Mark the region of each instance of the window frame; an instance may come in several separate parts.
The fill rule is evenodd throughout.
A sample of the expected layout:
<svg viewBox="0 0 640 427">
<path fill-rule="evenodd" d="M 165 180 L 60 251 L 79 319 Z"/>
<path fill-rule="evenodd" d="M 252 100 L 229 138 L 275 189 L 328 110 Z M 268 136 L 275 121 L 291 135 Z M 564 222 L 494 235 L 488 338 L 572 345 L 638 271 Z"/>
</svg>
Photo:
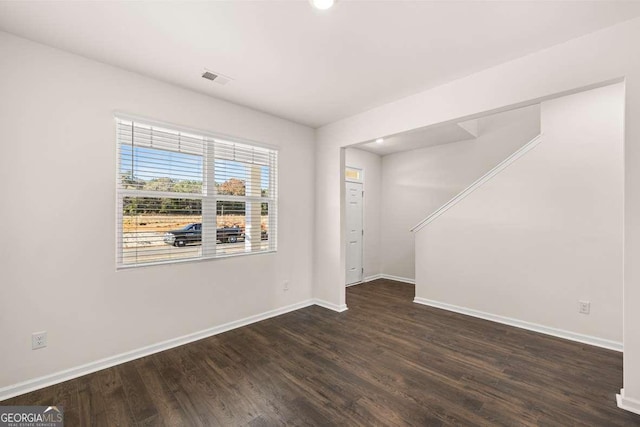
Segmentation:
<svg viewBox="0 0 640 427">
<path fill-rule="evenodd" d="M 116 147 L 116 222 L 116 270 L 125 270 L 152 266 L 191 262 L 199 262 L 232 257 L 276 253 L 278 249 L 277 238 L 278 186 L 279 178 L 278 169 L 279 147 L 270 144 L 174 124 L 120 112 L 113 112 Z M 207 218 L 217 223 L 217 201 L 231 201 L 249 203 L 268 203 L 268 229 L 269 241 L 267 250 L 247 251 L 228 253 L 220 253 L 214 242 L 213 249 L 208 248 L 214 255 L 205 255 L 205 243 L 203 238 L 201 256 L 181 259 L 169 259 L 145 262 L 124 263 L 123 210 L 125 197 L 139 197 L 185 199 L 194 199 L 201 200 L 202 229 L 204 229 L 205 206 L 209 206 Z M 121 176 L 121 142 L 118 136 L 118 125 L 120 121 L 131 122 L 131 125 L 140 124 L 154 128 L 160 128 L 179 133 L 184 133 L 203 138 L 202 192 L 198 193 L 183 193 L 128 189 L 123 188 Z M 214 146 L 217 142 L 237 144 L 260 149 L 270 150 L 269 165 L 268 196 L 264 197 L 217 194 L 215 182 L 215 163 L 217 159 Z M 217 238 L 217 226 L 213 229 Z"/>
</svg>

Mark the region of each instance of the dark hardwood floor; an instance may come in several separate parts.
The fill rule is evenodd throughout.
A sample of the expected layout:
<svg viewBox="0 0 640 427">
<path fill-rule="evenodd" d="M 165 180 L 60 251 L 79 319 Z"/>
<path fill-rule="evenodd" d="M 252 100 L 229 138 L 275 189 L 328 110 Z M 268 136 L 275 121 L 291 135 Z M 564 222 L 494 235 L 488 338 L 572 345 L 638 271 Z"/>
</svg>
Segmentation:
<svg viewBox="0 0 640 427">
<path fill-rule="evenodd" d="M 58 404 L 64 406 L 66 426 L 165 425 L 185 426 L 192 425 L 408 425 L 435 426 L 444 425 L 537 425 L 560 426 L 584 425 L 605 426 L 640 425 L 640 417 L 616 408 L 615 395 L 622 386 L 622 354 L 555 338 L 412 303 L 415 287 L 397 282 L 380 280 L 347 289 L 348 311 L 340 314 L 318 307 L 310 307 L 1 402 L 2 405 Z"/>
</svg>

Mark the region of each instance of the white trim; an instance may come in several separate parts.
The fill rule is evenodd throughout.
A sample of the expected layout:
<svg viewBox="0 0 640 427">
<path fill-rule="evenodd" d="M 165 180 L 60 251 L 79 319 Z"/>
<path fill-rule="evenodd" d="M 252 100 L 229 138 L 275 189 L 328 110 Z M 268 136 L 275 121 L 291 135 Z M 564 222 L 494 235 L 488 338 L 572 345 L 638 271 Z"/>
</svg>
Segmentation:
<svg viewBox="0 0 640 427">
<path fill-rule="evenodd" d="M 176 347 L 267 319 L 316 304 L 324 307 L 331 304 L 310 299 L 304 301 L 262 313 L 186 335 L 161 342 L 78 366 L 51 374 L 31 379 L 26 381 L 0 388 L 0 401 L 85 375 L 146 356 Z M 334 311 L 343 311 L 347 309 L 345 304 L 344 309 Z"/>
<path fill-rule="evenodd" d="M 317 305 L 324 308 L 334 311 L 339 312 L 339 313 L 348 310 L 348 308 L 346 304 L 339 305 L 331 303 L 327 301 L 318 299 L 313 299 L 313 304 Z"/>
<path fill-rule="evenodd" d="M 415 279 L 385 274 L 381 274 L 380 276 L 382 276 L 379 278 L 390 280 L 401 282 L 409 284 L 415 285 Z"/>
<path fill-rule="evenodd" d="M 383 276 L 379 274 L 376 274 L 376 275 L 364 277 L 361 281 L 356 282 L 352 283 L 346 285 L 346 287 L 350 287 L 367 283 L 368 282 L 379 279 Z"/>
<path fill-rule="evenodd" d="M 345 190 L 344 205 L 347 205 L 346 199 L 348 198 L 347 184 L 353 184 L 360 185 L 361 197 L 361 206 L 360 210 L 361 224 L 361 247 L 360 280 L 348 284 L 345 286 L 350 286 L 362 283 L 364 274 L 364 235 L 364 181 L 353 180 L 349 180 L 345 179 Z M 345 214 L 345 236 L 348 234 L 347 229 L 348 229 L 347 224 L 346 212 Z M 345 262 L 345 276 L 349 275 L 348 274 L 348 268 Z M 349 243 L 345 241 L 347 247 Z M 350 168 L 355 170 L 356 168 Z"/>
<path fill-rule="evenodd" d="M 542 134 L 539 134 L 496 166 L 458 194 L 411 229 L 414 233 L 420 230 L 425 226 L 433 221 L 470 194 L 479 187 L 481 186 L 535 147 L 540 143 Z"/>
<path fill-rule="evenodd" d="M 520 320 L 467 308 L 431 300 L 419 297 L 414 297 L 414 303 L 425 305 L 491 321 L 532 331 L 599 347 L 621 352 L 623 351 L 623 343 L 600 338 L 545 326 Z"/>
<path fill-rule="evenodd" d="M 632 398 L 625 397 L 624 388 L 622 388 L 619 394 L 616 395 L 617 406 L 622 409 L 638 414 L 640 414 L 640 401 Z"/>
<path fill-rule="evenodd" d="M 204 262 L 208 262 L 212 260 L 221 260 L 235 257 L 278 253 L 277 249 L 269 249 L 262 251 L 242 252 L 209 256 L 204 256 L 171 260 L 149 262 L 138 264 L 123 265 L 116 268 L 115 272 L 123 272 L 129 270 L 134 270 L 148 267 L 164 265 L 168 265 L 184 263 Z"/>
<path fill-rule="evenodd" d="M 378 274 L 370 276 L 364 277 L 361 281 L 346 285 L 346 287 L 362 284 L 376 280 L 380 279 L 384 279 L 396 281 L 415 285 L 415 279 L 396 276 L 384 274 Z"/>
<path fill-rule="evenodd" d="M 361 283 L 365 283 L 382 278 L 382 274 L 375 274 L 377 275 L 368 276 L 364 278 L 363 279 Z"/>
<path fill-rule="evenodd" d="M 365 283 L 364 280 L 363 280 L 356 282 L 345 285 L 345 287 L 350 287 L 363 284 Z"/>
</svg>

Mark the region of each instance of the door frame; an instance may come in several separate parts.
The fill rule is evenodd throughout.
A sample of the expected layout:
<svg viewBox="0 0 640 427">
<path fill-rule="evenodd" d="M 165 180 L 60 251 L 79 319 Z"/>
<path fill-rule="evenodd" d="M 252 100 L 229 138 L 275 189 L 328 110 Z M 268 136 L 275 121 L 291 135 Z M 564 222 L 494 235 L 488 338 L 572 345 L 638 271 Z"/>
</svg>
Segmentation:
<svg viewBox="0 0 640 427">
<path fill-rule="evenodd" d="M 347 285 L 345 279 L 345 287 L 348 287 L 364 283 L 364 260 L 365 252 L 364 248 L 365 244 L 364 232 L 365 228 L 365 217 L 364 213 L 365 209 L 365 180 L 364 169 L 352 166 L 345 165 L 344 172 L 345 170 L 345 178 L 343 184 L 345 191 L 347 182 L 358 183 L 362 184 L 362 203 L 361 207 L 362 219 L 362 233 L 361 256 L 361 280 Z M 350 176 L 348 171 L 357 171 L 357 176 Z M 345 217 L 345 237 L 346 235 L 347 221 Z M 345 249 L 348 242 L 345 240 Z M 343 204 L 347 200 L 344 197 Z M 346 273 L 346 261 L 345 263 L 345 275 Z"/>
</svg>

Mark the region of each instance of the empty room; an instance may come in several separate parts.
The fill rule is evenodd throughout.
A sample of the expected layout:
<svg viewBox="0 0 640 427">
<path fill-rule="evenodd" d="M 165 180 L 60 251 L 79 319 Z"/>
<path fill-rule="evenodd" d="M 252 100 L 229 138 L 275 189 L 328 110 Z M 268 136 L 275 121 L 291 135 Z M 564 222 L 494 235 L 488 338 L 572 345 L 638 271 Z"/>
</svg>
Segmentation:
<svg viewBox="0 0 640 427">
<path fill-rule="evenodd" d="M 640 424 L 640 255 L 640 1 L 392 1 L 322 0 L 260 1 L 0 1 L 0 181 L 4 243 L 0 250 L 0 426 L 478 425 L 619 426 Z"/>
</svg>

